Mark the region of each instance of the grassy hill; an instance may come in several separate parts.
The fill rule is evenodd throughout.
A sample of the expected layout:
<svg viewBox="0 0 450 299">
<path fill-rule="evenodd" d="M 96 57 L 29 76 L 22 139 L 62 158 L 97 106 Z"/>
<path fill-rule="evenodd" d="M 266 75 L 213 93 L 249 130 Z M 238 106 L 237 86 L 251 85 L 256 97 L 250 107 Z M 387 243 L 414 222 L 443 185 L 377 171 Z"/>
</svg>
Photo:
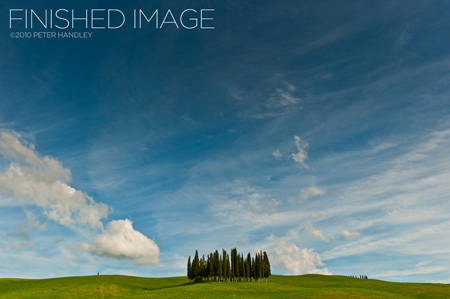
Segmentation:
<svg viewBox="0 0 450 299">
<path fill-rule="evenodd" d="M 189 284 L 186 277 L 158 278 L 147 278 L 113 275 L 70 277 L 32 280 L 28 279 L 0 279 L 0 298 L 139 298 L 337 298 L 434 298 L 450 298 L 450 285 L 441 284 L 397 283 L 374 280 L 363 280 L 340 276 L 305 275 L 301 276 L 284 276 L 272 275 L 267 283 L 209 283 Z"/>
</svg>

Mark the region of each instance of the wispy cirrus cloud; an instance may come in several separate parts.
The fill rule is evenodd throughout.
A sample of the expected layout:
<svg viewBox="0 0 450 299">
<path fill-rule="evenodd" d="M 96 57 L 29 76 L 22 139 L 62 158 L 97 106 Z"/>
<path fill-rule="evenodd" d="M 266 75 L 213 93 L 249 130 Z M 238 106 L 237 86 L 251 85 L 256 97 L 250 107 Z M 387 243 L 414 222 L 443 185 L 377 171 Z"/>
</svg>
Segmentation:
<svg viewBox="0 0 450 299">
<path fill-rule="evenodd" d="M 312 197 L 320 196 L 326 194 L 326 191 L 316 186 L 310 186 L 310 187 L 306 189 L 302 189 L 300 195 L 302 201 L 305 201 Z"/>
<path fill-rule="evenodd" d="M 437 241 L 441 238 L 443 238 L 450 225 L 449 221 L 422 228 L 415 232 L 409 232 L 399 236 L 386 233 L 372 235 L 347 244 L 337 246 L 330 250 L 323 253 L 322 256 L 324 260 L 328 260 L 346 256 L 359 255 L 365 253 L 383 250 L 390 250 L 395 252 L 412 254 L 417 255 L 429 255 L 442 254 L 448 252 L 447 246 L 449 245 L 449 241 Z M 425 246 L 427 243 L 434 246 L 430 247 Z"/>
<path fill-rule="evenodd" d="M 447 267 L 440 265 L 429 265 L 429 261 L 425 262 L 421 262 L 416 264 L 414 268 L 412 268 L 401 270 L 392 270 L 375 274 L 376 277 L 400 277 L 407 276 L 424 274 L 428 274 L 445 271 Z"/>
<path fill-rule="evenodd" d="M 351 232 L 347 230 L 342 230 L 339 234 L 345 238 L 346 239 L 350 240 L 356 238 L 360 236 L 360 233 L 358 232 Z"/>
<path fill-rule="evenodd" d="M 251 103 L 251 105 L 245 111 L 238 113 L 238 117 L 246 119 L 269 119 L 291 114 L 296 111 L 304 109 L 300 104 L 301 100 L 297 94 L 297 87 L 287 82 L 278 76 L 276 75 L 275 77 L 268 81 L 269 86 L 272 86 L 264 94 L 259 91 L 248 92 L 248 90 L 239 92 L 235 90 L 230 91 L 230 95 L 240 103 L 245 106 Z"/>
<path fill-rule="evenodd" d="M 297 149 L 297 152 L 291 155 L 294 161 L 300 164 L 300 167 L 303 168 L 309 169 L 310 167 L 306 164 L 306 160 L 308 157 L 308 143 L 300 138 L 299 136 L 294 136 L 295 141 L 295 145 Z"/>
</svg>

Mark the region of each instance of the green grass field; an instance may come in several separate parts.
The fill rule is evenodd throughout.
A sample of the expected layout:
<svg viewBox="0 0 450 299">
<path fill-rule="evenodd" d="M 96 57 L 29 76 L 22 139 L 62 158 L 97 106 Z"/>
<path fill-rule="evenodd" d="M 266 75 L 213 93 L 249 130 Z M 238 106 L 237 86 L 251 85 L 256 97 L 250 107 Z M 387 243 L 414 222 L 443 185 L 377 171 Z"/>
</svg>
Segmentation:
<svg viewBox="0 0 450 299">
<path fill-rule="evenodd" d="M 340 276 L 305 275 L 301 276 L 284 276 L 272 275 L 267 283 L 207 283 L 189 284 L 186 277 L 158 278 L 147 278 L 113 275 L 70 277 L 47 279 L 0 279 L 0 298 L 155 298 L 434 298 L 450 298 L 450 284 L 397 283 L 374 280 L 363 280 Z"/>
</svg>

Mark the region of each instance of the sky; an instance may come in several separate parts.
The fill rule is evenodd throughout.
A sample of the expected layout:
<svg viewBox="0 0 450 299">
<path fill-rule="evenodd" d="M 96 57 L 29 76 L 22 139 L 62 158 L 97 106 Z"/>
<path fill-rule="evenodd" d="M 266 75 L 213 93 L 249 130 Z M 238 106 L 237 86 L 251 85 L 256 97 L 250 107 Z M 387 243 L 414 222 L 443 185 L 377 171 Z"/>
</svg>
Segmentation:
<svg viewBox="0 0 450 299">
<path fill-rule="evenodd" d="M 36 278 L 104 274 L 120 274 L 150 277 L 185 276 L 188 256 L 237 247 L 239 252 L 268 251 L 273 274 L 299 275 L 303 274 L 362 275 L 381 280 L 450 283 L 450 100 L 450 5 L 449 1 L 263 1 L 76 1 L 6 1 L 0 2 L 0 100 L 0 277 Z M 73 29 L 25 28 L 20 20 L 9 26 L 10 9 L 34 9 L 41 17 L 44 10 L 73 9 L 81 15 L 88 9 L 118 9 L 126 14 L 126 23 L 119 29 L 86 29 L 79 20 Z M 173 22 L 156 29 L 154 23 L 143 23 L 141 28 L 132 28 L 133 9 L 142 9 L 148 18 L 158 8 L 160 20 L 170 8 L 176 21 L 184 9 L 197 18 L 201 9 L 212 19 L 204 22 L 215 29 L 187 29 Z M 10 38 L 11 32 L 90 32 L 91 38 Z"/>
</svg>

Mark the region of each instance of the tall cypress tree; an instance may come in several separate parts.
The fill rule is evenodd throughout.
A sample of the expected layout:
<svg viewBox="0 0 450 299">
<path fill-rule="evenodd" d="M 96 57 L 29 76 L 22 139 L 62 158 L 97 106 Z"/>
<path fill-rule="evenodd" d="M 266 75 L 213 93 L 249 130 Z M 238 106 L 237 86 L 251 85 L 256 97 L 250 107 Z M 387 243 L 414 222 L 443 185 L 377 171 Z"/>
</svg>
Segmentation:
<svg viewBox="0 0 450 299">
<path fill-rule="evenodd" d="M 235 275 L 236 281 L 237 283 L 239 276 L 240 278 L 240 270 L 239 263 L 239 259 L 236 248 L 235 249 Z"/>
<path fill-rule="evenodd" d="M 261 277 L 261 283 L 264 276 L 263 273 L 262 258 L 262 251 L 260 251 L 259 254 L 259 277 Z"/>
<path fill-rule="evenodd" d="M 216 281 L 216 277 L 218 277 L 219 271 L 219 254 L 217 249 L 214 253 L 213 262 L 213 271 L 214 281 Z"/>
<path fill-rule="evenodd" d="M 231 249 L 231 257 L 230 255 L 231 261 L 231 277 L 232 281 L 235 281 L 236 275 L 236 248 L 232 248 L 234 249 Z"/>
<path fill-rule="evenodd" d="M 264 278 L 266 278 L 266 282 L 267 284 L 267 279 L 271 274 L 271 268 L 268 256 L 266 251 L 264 251 L 263 254 L 263 270 Z"/>
<path fill-rule="evenodd" d="M 237 281 L 240 281 L 242 268 L 241 265 L 240 255 L 238 252 L 236 257 L 237 263 L 237 272 L 236 277 L 237 275 Z"/>
<path fill-rule="evenodd" d="M 228 254 L 227 255 L 227 263 L 228 273 L 227 271 L 228 282 L 230 282 L 231 278 L 231 269 L 230 258 Z"/>
<path fill-rule="evenodd" d="M 202 279 L 206 277 L 206 267 L 205 256 L 203 255 L 200 263 L 201 273 L 201 275 L 199 275 L 203 278 Z"/>
<path fill-rule="evenodd" d="M 200 273 L 198 272 L 200 271 L 199 266 L 199 261 L 198 252 L 197 249 L 194 258 L 192 262 L 192 269 L 193 279 L 197 278 L 198 277 Z"/>
<path fill-rule="evenodd" d="M 222 270 L 223 276 L 226 277 L 227 275 L 227 253 L 225 249 L 223 249 L 222 256 L 223 261 L 222 266 L 223 267 Z"/>
<path fill-rule="evenodd" d="M 191 262 L 191 258 L 189 255 L 187 266 L 187 276 L 190 281 L 191 281 L 192 277 Z"/>
<path fill-rule="evenodd" d="M 245 273 L 245 266 L 244 261 L 243 254 L 238 255 L 240 256 L 240 273 L 241 281 L 244 281 Z"/>
<path fill-rule="evenodd" d="M 219 256 L 218 275 L 218 280 L 220 283 L 223 275 L 223 260 L 221 256 Z"/>
<path fill-rule="evenodd" d="M 210 256 L 210 260 L 209 275 L 211 280 L 213 280 L 214 273 L 213 269 L 214 267 L 213 254 L 211 251 Z"/>
<path fill-rule="evenodd" d="M 240 268 L 240 273 L 241 281 L 243 281 L 243 279 L 245 276 L 244 269 L 245 269 L 243 257 L 243 254 L 239 254 Z"/>
<path fill-rule="evenodd" d="M 260 254 L 256 253 L 255 258 L 255 271 L 256 281 L 259 282 L 259 255 Z"/>
<path fill-rule="evenodd" d="M 251 273 L 252 271 L 252 276 L 255 282 L 256 282 L 256 267 L 255 258 L 252 258 L 252 266 Z"/>
<path fill-rule="evenodd" d="M 243 272 L 242 270 L 243 276 L 243 280 L 244 282 L 247 276 L 246 270 L 247 266 L 247 264 L 245 260 L 243 263 Z"/>
<path fill-rule="evenodd" d="M 211 261 L 209 253 L 207 256 L 206 268 L 205 272 L 206 272 L 205 274 L 207 278 L 207 282 L 208 281 L 210 280 L 210 273 Z"/>
<path fill-rule="evenodd" d="M 234 259 L 234 249 L 231 249 L 230 254 L 230 260 L 231 274 L 230 279 L 231 277 L 231 281 L 234 281 L 234 274 L 235 270 Z"/>
<path fill-rule="evenodd" d="M 249 282 L 251 282 L 251 276 L 252 278 L 251 271 L 251 256 L 250 251 L 247 256 L 247 277 Z"/>
</svg>

